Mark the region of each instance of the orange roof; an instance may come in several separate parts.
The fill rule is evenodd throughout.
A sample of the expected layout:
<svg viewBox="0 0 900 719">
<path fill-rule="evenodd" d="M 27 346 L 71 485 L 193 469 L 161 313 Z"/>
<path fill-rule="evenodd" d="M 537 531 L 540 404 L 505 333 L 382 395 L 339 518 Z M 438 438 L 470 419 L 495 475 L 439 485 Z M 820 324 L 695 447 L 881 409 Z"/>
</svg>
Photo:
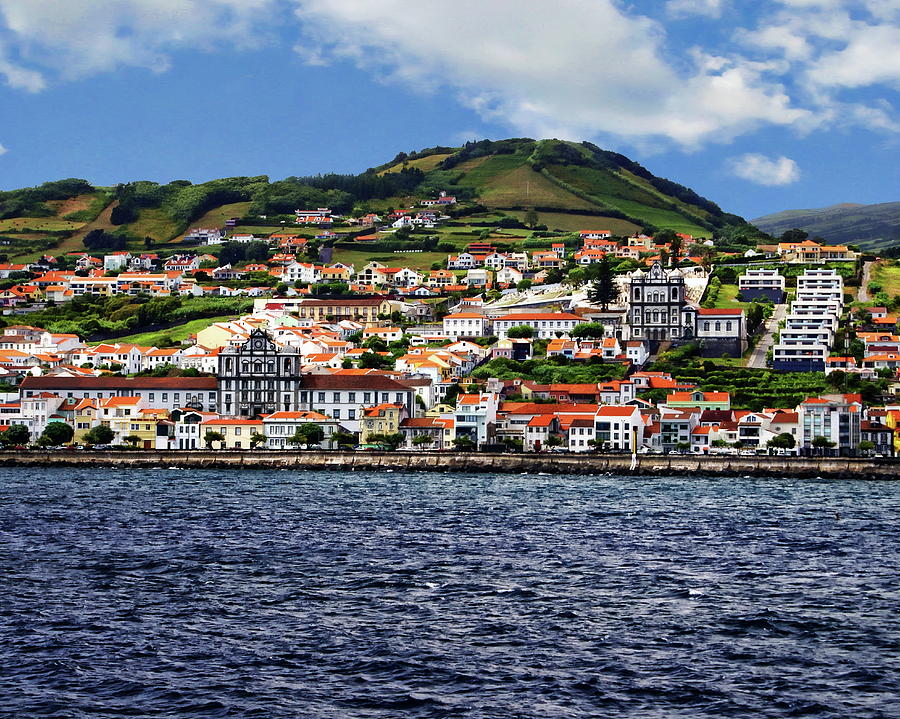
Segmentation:
<svg viewBox="0 0 900 719">
<path fill-rule="evenodd" d="M 600 407 L 596 414 L 597 418 L 598 417 L 632 416 L 638 408 L 632 406 L 624 406 L 606 405 Z"/>
</svg>

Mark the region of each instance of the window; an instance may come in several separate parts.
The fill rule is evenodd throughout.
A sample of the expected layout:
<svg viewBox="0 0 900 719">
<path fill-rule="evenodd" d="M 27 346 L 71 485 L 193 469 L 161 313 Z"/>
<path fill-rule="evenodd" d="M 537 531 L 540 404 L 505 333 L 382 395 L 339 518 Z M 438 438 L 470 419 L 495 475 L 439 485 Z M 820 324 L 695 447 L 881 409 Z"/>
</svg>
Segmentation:
<svg viewBox="0 0 900 719">
<path fill-rule="evenodd" d="M 340 403 L 341 401 L 341 397 L 340 392 L 333 392 L 333 396 L 332 399 L 333 403 Z"/>
<path fill-rule="evenodd" d="M 348 402 L 351 403 L 355 403 L 356 401 L 356 393 L 354 392 L 349 392 L 348 395 Z"/>
<path fill-rule="evenodd" d="M 341 417 L 341 410 L 339 409 L 335 409 L 332 414 L 335 420 L 339 420 Z"/>
<path fill-rule="evenodd" d="M 348 412 L 348 419 L 351 420 L 355 420 L 356 418 L 356 410 L 354 409 L 349 409 Z"/>
<path fill-rule="evenodd" d="M 324 392 L 319 392 L 318 395 L 318 401 L 322 403 L 326 402 L 326 393 Z"/>
</svg>

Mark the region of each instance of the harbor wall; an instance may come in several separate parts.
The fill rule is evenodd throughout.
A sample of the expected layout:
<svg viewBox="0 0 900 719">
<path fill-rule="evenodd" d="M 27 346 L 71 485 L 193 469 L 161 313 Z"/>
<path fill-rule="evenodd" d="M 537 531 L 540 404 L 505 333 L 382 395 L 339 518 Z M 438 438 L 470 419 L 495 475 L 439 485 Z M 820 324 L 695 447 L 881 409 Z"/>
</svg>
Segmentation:
<svg viewBox="0 0 900 719">
<path fill-rule="evenodd" d="M 900 459 L 824 458 L 784 456 L 745 456 L 639 455 L 633 460 L 630 455 L 576 454 L 536 454 L 315 451 L 278 452 L 262 451 L 202 451 L 42 451 L 0 451 L 0 466 L 119 467 L 129 469 L 151 468 L 332 470 L 339 471 L 421 471 L 475 473 L 582 474 L 607 474 L 649 476 L 682 475 L 710 475 L 799 478 L 874 479 L 894 479 L 900 476 Z"/>
</svg>

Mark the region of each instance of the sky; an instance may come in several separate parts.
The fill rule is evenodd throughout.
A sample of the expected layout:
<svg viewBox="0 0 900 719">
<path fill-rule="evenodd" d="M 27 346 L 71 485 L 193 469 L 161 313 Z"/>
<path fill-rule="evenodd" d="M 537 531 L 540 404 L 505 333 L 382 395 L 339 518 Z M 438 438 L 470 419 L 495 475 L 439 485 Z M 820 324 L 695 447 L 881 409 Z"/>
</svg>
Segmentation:
<svg viewBox="0 0 900 719">
<path fill-rule="evenodd" d="M 587 140 L 632 157 L 654 173 L 682 183 L 747 219 L 783 209 L 900 201 L 900 0 L 456 0 L 450 3 L 431 0 L 0 0 L 0 190 L 80 176 L 100 186 L 139 179 L 200 181 L 226 176 L 267 174 L 273 179 L 324 172 L 359 172 L 389 160 L 398 152 L 485 138 L 525 137 Z"/>
</svg>

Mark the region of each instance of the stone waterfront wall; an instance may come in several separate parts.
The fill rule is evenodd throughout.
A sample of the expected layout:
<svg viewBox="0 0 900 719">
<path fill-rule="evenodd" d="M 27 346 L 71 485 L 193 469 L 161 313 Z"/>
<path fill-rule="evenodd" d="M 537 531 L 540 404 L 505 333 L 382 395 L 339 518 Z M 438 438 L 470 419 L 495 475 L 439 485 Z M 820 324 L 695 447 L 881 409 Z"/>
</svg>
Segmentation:
<svg viewBox="0 0 900 719">
<path fill-rule="evenodd" d="M 0 466 L 33 466 L 145 468 L 272 469 L 360 471 L 413 471 L 554 474 L 612 474 L 645 476 L 694 475 L 813 478 L 894 479 L 900 476 L 900 460 L 889 459 L 711 456 L 638 456 L 633 467 L 631 455 L 617 455 L 448 453 L 380 452 L 270 452 L 266 451 L 100 452 L 29 451 L 25 452 L 0 452 Z"/>
</svg>

